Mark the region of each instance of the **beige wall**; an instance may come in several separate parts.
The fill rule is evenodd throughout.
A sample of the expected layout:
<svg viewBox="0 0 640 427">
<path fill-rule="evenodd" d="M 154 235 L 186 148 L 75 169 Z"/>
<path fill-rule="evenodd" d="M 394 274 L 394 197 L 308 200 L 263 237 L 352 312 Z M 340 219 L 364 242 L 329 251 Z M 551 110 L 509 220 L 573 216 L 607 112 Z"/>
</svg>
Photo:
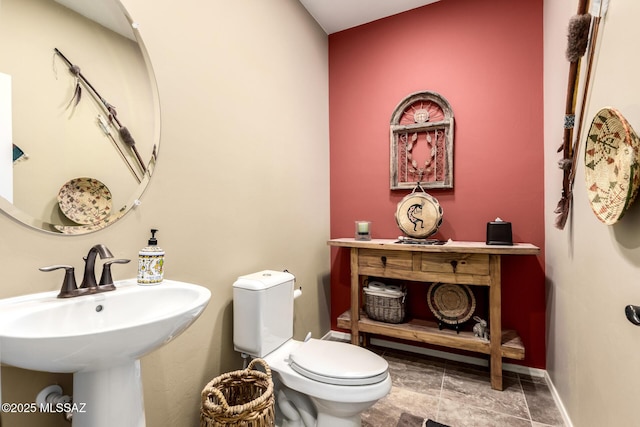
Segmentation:
<svg viewBox="0 0 640 427">
<path fill-rule="evenodd" d="M 295 274 L 304 294 L 296 301 L 295 336 L 300 339 L 310 330 L 316 338 L 329 331 L 329 251 L 325 243 L 329 236 L 328 71 L 326 36 L 297 0 L 210 2 L 187 0 L 181 2 L 125 0 L 128 11 L 138 21 L 156 73 L 162 111 L 161 146 L 157 168 L 141 206 L 107 230 L 84 236 L 64 237 L 35 232 L 0 214 L 0 297 L 57 289 L 63 277 L 39 272 L 37 267 L 57 263 L 72 263 L 80 273 L 83 265 L 82 258 L 91 245 L 104 242 L 117 257 L 135 258 L 139 249 L 146 244 L 149 227 L 159 228 L 159 243 L 166 251 L 166 277 L 205 285 L 213 292 L 210 304 L 199 320 L 177 340 L 142 359 L 147 425 L 155 427 L 197 426 L 201 388 L 217 374 L 241 367 L 240 356 L 233 351 L 231 285 L 238 275 L 264 269 L 287 269 Z M 51 383 L 52 376 L 6 367 L 2 369 L 2 399 L 7 402 L 31 402 L 41 388 Z M 3 427 L 64 426 L 59 415 L 2 417 Z M 133 263 L 113 270 L 117 279 L 136 275 Z M 53 375 L 69 388 L 70 375 Z"/>
<path fill-rule="evenodd" d="M 568 19 L 577 12 L 575 0 L 545 0 L 545 130 L 546 270 L 548 278 L 548 295 L 547 299 L 548 327 L 547 369 L 574 425 L 582 427 L 624 425 L 636 425 L 638 421 L 638 380 L 640 376 L 640 329 L 626 320 L 623 308 L 628 304 L 640 304 L 640 286 L 638 280 L 640 268 L 640 204 L 636 202 L 621 221 L 611 227 L 600 223 L 592 212 L 586 196 L 584 180 L 584 139 L 579 156 L 572 215 L 564 231 L 554 228 L 555 215 L 553 210 L 560 197 L 561 173 L 555 164 L 559 158 L 556 149 L 562 141 L 562 123 L 568 68 L 564 55 Z M 637 73 L 640 57 L 636 54 L 640 31 L 637 20 L 640 15 L 640 4 L 634 0 L 613 0 L 601 30 L 599 53 L 592 80 L 593 86 L 586 114 L 587 130 L 596 112 L 604 106 L 618 108 L 636 130 L 640 130 L 640 80 Z"/>
</svg>

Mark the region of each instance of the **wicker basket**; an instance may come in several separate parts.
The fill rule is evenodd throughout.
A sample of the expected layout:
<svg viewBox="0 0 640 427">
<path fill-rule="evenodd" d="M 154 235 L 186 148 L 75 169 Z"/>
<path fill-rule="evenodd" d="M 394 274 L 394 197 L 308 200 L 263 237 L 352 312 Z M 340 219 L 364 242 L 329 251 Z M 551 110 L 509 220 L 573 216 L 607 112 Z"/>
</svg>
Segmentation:
<svg viewBox="0 0 640 427">
<path fill-rule="evenodd" d="M 271 376 L 271 370 L 265 361 L 261 359 L 253 359 L 245 370 L 239 370 L 223 374 L 215 378 L 205 386 L 202 392 L 202 399 L 200 427 L 271 427 L 275 425 L 273 384 Z M 254 365 L 260 363 L 267 373 L 253 369 Z"/>
<path fill-rule="evenodd" d="M 404 288 L 401 290 L 390 290 L 384 286 L 375 286 L 378 282 L 371 282 L 368 286 L 363 288 L 364 293 L 365 311 L 370 319 L 390 323 L 401 323 L 405 317 L 405 305 L 406 291 Z"/>
</svg>

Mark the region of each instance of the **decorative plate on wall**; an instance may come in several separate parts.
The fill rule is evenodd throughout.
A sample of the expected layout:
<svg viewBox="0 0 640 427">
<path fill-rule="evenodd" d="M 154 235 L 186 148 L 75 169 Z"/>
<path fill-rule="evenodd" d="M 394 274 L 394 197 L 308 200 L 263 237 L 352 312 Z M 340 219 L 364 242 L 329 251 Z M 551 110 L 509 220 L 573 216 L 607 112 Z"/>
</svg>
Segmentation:
<svg viewBox="0 0 640 427">
<path fill-rule="evenodd" d="M 437 319 L 445 323 L 454 325 L 465 322 L 471 318 L 475 310 L 476 302 L 475 297 L 469 286 L 460 284 L 453 284 L 433 283 L 428 290 L 428 295 L 427 299 L 429 307 Z"/>
<path fill-rule="evenodd" d="M 640 185 L 639 156 L 640 139 L 620 112 L 613 108 L 608 107 L 601 110 L 596 114 L 592 122 L 586 142 L 585 153 L 585 179 L 588 198 L 593 211 L 599 220 L 608 225 L 616 223 L 624 214 L 635 199 Z"/>
<path fill-rule="evenodd" d="M 423 191 L 419 192 L 413 192 L 406 196 L 398 203 L 395 216 L 397 224 L 401 231 L 410 237 L 421 239 L 426 238 L 436 233 L 442 223 L 443 211 L 437 199 Z"/>
<path fill-rule="evenodd" d="M 105 184 L 94 178 L 83 177 L 72 179 L 63 185 L 58 194 L 58 202 L 61 210 L 65 216 L 76 223 L 85 225 L 94 224 L 102 221 L 110 215 L 112 207 L 112 196 L 110 191 Z"/>
</svg>

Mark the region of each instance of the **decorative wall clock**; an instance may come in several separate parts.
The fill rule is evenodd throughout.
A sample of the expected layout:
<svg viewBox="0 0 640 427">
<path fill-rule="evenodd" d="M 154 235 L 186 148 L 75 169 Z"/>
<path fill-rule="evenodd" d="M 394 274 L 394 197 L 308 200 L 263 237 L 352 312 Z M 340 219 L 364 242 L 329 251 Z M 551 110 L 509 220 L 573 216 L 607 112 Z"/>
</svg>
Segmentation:
<svg viewBox="0 0 640 427">
<path fill-rule="evenodd" d="M 454 127 L 453 112 L 447 100 L 437 93 L 426 91 L 412 94 L 401 101 L 395 109 L 390 120 L 390 186 L 391 190 L 400 189 L 412 189 L 418 184 L 425 188 L 453 188 L 453 135 Z"/>
</svg>

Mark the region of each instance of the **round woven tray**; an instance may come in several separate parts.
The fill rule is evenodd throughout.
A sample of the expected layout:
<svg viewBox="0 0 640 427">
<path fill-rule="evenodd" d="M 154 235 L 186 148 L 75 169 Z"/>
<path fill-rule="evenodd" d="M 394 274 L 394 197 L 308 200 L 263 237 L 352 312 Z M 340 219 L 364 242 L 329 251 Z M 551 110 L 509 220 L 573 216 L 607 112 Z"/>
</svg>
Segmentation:
<svg viewBox="0 0 640 427">
<path fill-rule="evenodd" d="M 200 427 L 273 427 L 275 422 L 274 403 L 274 395 L 271 371 L 268 365 L 264 360 L 258 358 L 252 360 L 246 369 L 223 374 L 215 378 L 205 386 L 201 394 L 202 398 Z M 256 364 L 261 364 L 266 372 L 253 369 Z"/>
<path fill-rule="evenodd" d="M 471 318 L 475 310 L 476 302 L 475 297 L 469 286 L 460 284 L 450 284 L 434 283 L 429 287 L 427 300 L 430 309 L 436 317 L 436 318 L 445 323 L 452 324 L 457 324 L 465 322 Z"/>
<path fill-rule="evenodd" d="M 624 214 L 634 200 L 640 187 L 639 156 L 640 139 L 619 111 L 613 108 L 604 108 L 597 113 L 592 122 L 586 142 L 585 153 L 585 180 L 589 202 L 594 213 L 599 220 L 608 225 L 616 223 Z"/>
</svg>

